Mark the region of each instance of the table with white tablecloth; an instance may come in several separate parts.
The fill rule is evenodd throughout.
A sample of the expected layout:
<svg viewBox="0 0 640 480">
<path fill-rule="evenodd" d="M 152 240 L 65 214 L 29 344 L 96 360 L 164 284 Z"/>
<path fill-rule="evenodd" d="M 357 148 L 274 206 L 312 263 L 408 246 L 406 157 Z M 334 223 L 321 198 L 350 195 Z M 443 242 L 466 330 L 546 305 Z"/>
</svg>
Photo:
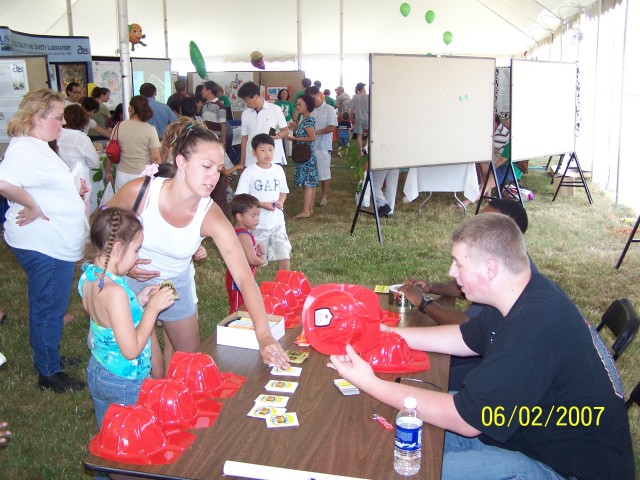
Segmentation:
<svg viewBox="0 0 640 480">
<path fill-rule="evenodd" d="M 462 192 L 467 199 L 473 202 L 477 200 L 479 196 L 479 188 L 476 170 L 475 163 L 469 164 L 460 164 L 422 167 L 414 168 L 409 169 L 403 191 L 405 196 L 411 201 L 415 200 L 421 192 Z"/>
</svg>

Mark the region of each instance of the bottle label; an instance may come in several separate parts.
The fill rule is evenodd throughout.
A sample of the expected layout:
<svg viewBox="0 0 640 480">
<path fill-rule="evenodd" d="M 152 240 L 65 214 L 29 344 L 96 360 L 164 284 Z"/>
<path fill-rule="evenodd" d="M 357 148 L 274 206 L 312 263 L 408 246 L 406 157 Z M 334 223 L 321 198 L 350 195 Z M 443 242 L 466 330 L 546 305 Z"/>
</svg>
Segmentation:
<svg viewBox="0 0 640 480">
<path fill-rule="evenodd" d="M 422 446 L 422 422 L 417 419 L 405 419 L 404 425 L 398 424 L 396 426 L 395 443 L 395 447 L 404 450 L 411 451 L 420 450 Z M 414 420 L 413 422 L 406 420 Z"/>
</svg>

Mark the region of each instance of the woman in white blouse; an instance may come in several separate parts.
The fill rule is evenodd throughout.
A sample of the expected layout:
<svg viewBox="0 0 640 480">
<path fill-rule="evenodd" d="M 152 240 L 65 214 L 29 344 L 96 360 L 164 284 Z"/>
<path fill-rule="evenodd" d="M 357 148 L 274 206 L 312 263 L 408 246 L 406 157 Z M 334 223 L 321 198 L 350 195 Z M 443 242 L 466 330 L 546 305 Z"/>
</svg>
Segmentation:
<svg viewBox="0 0 640 480">
<path fill-rule="evenodd" d="M 60 348 L 63 326 L 63 318 L 68 306 L 74 275 L 75 263 L 82 258 L 86 229 L 85 207 L 68 167 L 47 143 L 57 139 L 64 124 L 63 107 L 64 97 L 59 93 L 44 88 L 30 91 L 23 99 L 18 110 L 8 123 L 7 132 L 11 139 L 0 167 L 0 194 L 9 200 L 10 207 L 6 215 L 4 238 L 27 275 L 29 311 L 29 338 L 36 369 L 39 374 L 38 387 L 60 392 L 85 388 L 84 382 L 69 377 L 61 368 Z"/>
<path fill-rule="evenodd" d="M 83 131 L 89 121 L 89 115 L 78 105 L 70 105 L 64 109 L 64 118 L 66 122 L 57 140 L 58 154 L 68 166 L 75 180 L 78 191 L 82 193 L 85 204 L 85 212 L 88 219 L 90 213 L 91 169 L 99 167 L 100 163 L 98 152 L 88 136 Z"/>
</svg>

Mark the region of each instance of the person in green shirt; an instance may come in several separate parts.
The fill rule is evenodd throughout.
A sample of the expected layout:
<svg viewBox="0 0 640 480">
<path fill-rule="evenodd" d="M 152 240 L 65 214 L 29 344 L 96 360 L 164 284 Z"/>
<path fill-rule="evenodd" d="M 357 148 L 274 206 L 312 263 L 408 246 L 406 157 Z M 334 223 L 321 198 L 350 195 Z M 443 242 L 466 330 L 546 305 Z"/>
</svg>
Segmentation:
<svg viewBox="0 0 640 480">
<path fill-rule="evenodd" d="M 275 105 L 279 106 L 282 110 L 285 117 L 287 123 L 291 121 L 294 109 L 293 105 L 289 99 L 289 91 L 286 89 L 281 89 L 278 93 L 277 100 L 275 101 Z"/>
<path fill-rule="evenodd" d="M 334 99 L 330 97 L 331 92 L 330 89 L 326 89 L 323 91 L 325 98 L 325 102 L 329 105 L 335 108 L 336 108 L 336 103 Z"/>
</svg>

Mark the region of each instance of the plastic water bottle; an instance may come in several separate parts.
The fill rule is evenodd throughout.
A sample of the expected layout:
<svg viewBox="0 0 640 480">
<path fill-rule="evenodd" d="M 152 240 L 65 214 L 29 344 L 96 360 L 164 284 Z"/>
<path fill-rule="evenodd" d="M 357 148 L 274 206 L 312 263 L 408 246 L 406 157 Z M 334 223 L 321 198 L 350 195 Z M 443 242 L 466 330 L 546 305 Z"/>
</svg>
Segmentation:
<svg viewBox="0 0 640 480">
<path fill-rule="evenodd" d="M 410 476 L 416 474 L 420 468 L 421 458 L 422 436 L 423 422 L 417 410 L 417 400 L 411 396 L 404 399 L 404 408 L 397 413 L 396 422 L 395 447 L 394 456 L 394 469 L 399 475 Z"/>
</svg>

